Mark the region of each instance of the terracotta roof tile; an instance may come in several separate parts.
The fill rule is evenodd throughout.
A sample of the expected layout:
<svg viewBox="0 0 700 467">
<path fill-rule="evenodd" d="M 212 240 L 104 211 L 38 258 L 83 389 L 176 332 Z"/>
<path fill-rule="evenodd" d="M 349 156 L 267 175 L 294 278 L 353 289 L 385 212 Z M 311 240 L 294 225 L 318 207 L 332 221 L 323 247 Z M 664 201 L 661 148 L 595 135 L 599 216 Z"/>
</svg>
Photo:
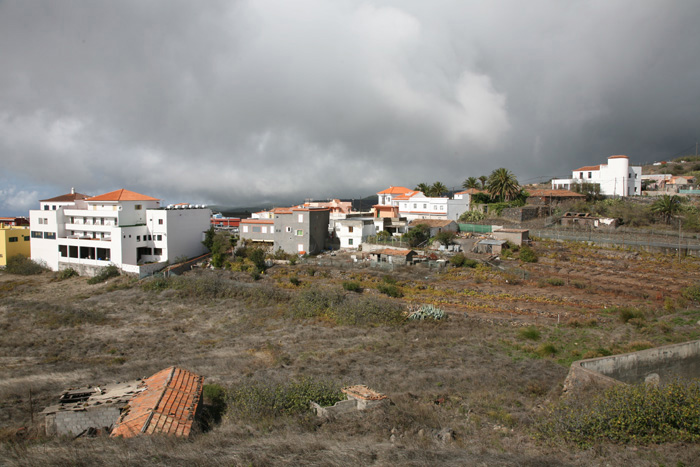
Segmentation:
<svg viewBox="0 0 700 467">
<path fill-rule="evenodd" d="M 133 437 L 142 433 L 149 434 L 164 434 L 180 436 L 189 436 L 194 418 L 201 400 L 204 378 L 191 372 L 175 367 L 170 367 L 159 372 L 144 380 L 143 385 L 145 389 L 130 400 L 128 408 L 122 415 L 112 431 L 111 436 Z"/>
<path fill-rule="evenodd" d="M 40 200 L 40 202 L 72 202 L 77 200 L 88 199 L 89 195 L 78 193 L 69 193 L 52 198 L 48 199 Z"/>
<path fill-rule="evenodd" d="M 272 219 L 242 219 L 239 224 L 274 224 L 274 220 Z"/>
<path fill-rule="evenodd" d="M 415 219 L 410 222 L 409 226 L 416 226 L 422 224 L 426 225 L 430 227 L 444 227 L 449 225 L 455 221 L 444 219 Z"/>
<path fill-rule="evenodd" d="M 160 201 L 159 199 L 148 196 L 124 189 L 120 189 L 114 191 L 93 197 L 88 199 L 89 202 L 96 201 Z"/>
<path fill-rule="evenodd" d="M 607 158 L 610 159 L 620 159 L 624 158 L 625 159 L 629 159 L 629 157 L 625 155 L 614 155 Z"/>
<path fill-rule="evenodd" d="M 411 252 L 414 250 L 402 250 L 387 248 L 385 248 L 385 249 L 373 251 L 369 254 L 380 254 L 392 256 L 406 256 Z"/>
<path fill-rule="evenodd" d="M 600 170 L 600 165 L 595 165 L 597 166 L 586 166 L 573 170 L 576 171 L 593 171 Z"/>
<path fill-rule="evenodd" d="M 463 191 L 455 193 L 456 194 L 472 194 L 470 195 L 477 194 L 481 194 L 481 193 L 485 194 L 488 192 L 487 191 L 474 188 L 470 188 Z"/>
<path fill-rule="evenodd" d="M 404 194 L 414 191 L 404 187 L 396 187 L 392 186 L 389 188 L 384 190 L 377 193 L 378 194 Z"/>
<path fill-rule="evenodd" d="M 529 189 L 525 191 L 527 191 L 531 197 L 585 197 L 585 195 L 568 190 L 560 189 Z"/>
</svg>

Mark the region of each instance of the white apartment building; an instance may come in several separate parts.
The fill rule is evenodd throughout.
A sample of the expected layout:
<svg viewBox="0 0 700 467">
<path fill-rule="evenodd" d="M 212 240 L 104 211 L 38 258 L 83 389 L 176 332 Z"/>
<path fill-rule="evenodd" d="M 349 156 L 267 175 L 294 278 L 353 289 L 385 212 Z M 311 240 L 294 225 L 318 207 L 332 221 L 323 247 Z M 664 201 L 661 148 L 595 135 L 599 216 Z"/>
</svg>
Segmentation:
<svg viewBox="0 0 700 467">
<path fill-rule="evenodd" d="M 608 163 L 594 166 L 586 166 L 573 170 L 571 179 L 552 179 L 552 189 L 563 189 L 575 191 L 576 184 L 588 183 L 599 185 L 601 194 L 607 196 L 641 196 L 642 166 L 630 166 L 628 157 L 624 155 L 615 155 L 608 157 Z"/>
<path fill-rule="evenodd" d="M 356 249 L 371 236 L 376 235 L 378 231 L 376 219 L 372 217 L 351 217 L 344 219 L 339 219 L 335 221 L 335 233 L 340 242 L 340 248 L 347 249 Z M 383 219 L 379 219 L 379 225 L 383 225 Z"/>
<path fill-rule="evenodd" d="M 163 263 L 183 257 L 194 257 L 205 253 L 206 249 L 201 243 L 210 224 L 211 211 L 207 208 L 182 205 L 163 208 L 158 199 L 123 189 L 92 197 L 80 194 L 72 190 L 70 194 L 40 201 L 40 209 L 30 211 L 31 244 L 31 256 L 33 260 L 45 263 L 50 269 L 57 271 L 71 267 L 82 274 L 92 274 L 101 267 L 114 264 L 125 272 L 147 274 L 162 267 Z"/>
<path fill-rule="evenodd" d="M 409 222 L 416 219 L 446 219 L 457 220 L 460 215 L 469 209 L 470 197 L 456 196 L 453 200 L 446 197 L 429 197 L 420 191 L 410 190 L 404 187 L 391 187 L 378 193 L 378 205 L 374 206 L 377 217 L 395 217 L 404 218 Z"/>
</svg>

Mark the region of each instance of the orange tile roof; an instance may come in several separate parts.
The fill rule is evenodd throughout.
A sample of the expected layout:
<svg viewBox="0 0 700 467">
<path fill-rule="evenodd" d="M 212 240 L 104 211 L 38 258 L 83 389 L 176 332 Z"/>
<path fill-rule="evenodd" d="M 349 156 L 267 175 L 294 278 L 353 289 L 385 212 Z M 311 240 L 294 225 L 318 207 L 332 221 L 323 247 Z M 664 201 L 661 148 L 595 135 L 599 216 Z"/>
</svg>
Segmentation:
<svg viewBox="0 0 700 467">
<path fill-rule="evenodd" d="M 404 187 L 396 187 L 392 186 L 389 188 L 384 190 L 377 193 L 378 194 L 403 194 L 414 191 Z"/>
<path fill-rule="evenodd" d="M 527 192 L 532 197 L 585 197 L 585 195 L 568 190 L 560 189 L 528 189 Z"/>
<path fill-rule="evenodd" d="M 372 389 L 367 387 L 366 385 L 355 385 L 353 386 L 349 386 L 341 389 L 341 391 L 347 395 L 356 399 L 371 400 L 382 400 L 387 398 L 387 396 Z"/>
<path fill-rule="evenodd" d="M 443 219 L 415 219 L 410 222 L 409 226 L 416 226 L 422 224 L 426 225 L 430 227 L 444 227 L 450 225 L 455 221 Z"/>
<path fill-rule="evenodd" d="M 625 159 L 629 159 L 629 157 L 625 155 L 614 155 L 607 158 L 610 159 L 619 159 L 623 158 Z"/>
<path fill-rule="evenodd" d="M 586 166 L 573 170 L 576 171 L 589 171 L 600 170 L 600 165 L 595 165 L 597 166 Z"/>
<path fill-rule="evenodd" d="M 114 191 L 93 197 L 88 199 L 87 201 L 155 201 L 160 201 L 159 199 L 148 196 L 124 189 L 120 189 Z"/>
<path fill-rule="evenodd" d="M 190 435 L 196 412 L 201 402 L 204 378 L 186 370 L 175 367 L 170 367 L 155 374 L 143 381 L 144 390 L 132 398 L 125 412 L 123 412 L 112 431 L 111 436 L 133 437 L 142 434 L 162 434 L 186 437 Z"/>
<path fill-rule="evenodd" d="M 242 224 L 274 224 L 274 220 L 272 219 L 243 219 L 239 222 Z"/>
<path fill-rule="evenodd" d="M 418 191 L 410 191 L 409 193 L 394 196 L 393 199 L 396 200 L 406 200 L 420 193 L 422 193 Z"/>
</svg>

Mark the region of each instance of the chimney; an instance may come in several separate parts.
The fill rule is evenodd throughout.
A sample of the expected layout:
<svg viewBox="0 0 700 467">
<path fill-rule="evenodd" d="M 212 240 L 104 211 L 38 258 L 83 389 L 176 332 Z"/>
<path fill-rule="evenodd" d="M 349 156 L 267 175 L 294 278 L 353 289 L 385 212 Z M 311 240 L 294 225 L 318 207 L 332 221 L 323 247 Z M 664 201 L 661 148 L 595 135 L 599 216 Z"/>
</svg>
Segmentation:
<svg viewBox="0 0 700 467">
<path fill-rule="evenodd" d="M 71 194 L 75 194 L 75 189 L 73 186 L 71 189 Z"/>
</svg>

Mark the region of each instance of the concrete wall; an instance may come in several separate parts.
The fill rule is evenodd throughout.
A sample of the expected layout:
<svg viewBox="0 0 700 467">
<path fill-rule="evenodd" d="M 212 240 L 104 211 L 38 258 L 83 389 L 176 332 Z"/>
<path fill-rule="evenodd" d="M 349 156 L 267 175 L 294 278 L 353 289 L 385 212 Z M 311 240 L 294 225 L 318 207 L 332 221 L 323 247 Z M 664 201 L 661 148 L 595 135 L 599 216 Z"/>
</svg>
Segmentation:
<svg viewBox="0 0 700 467">
<path fill-rule="evenodd" d="M 46 435 L 77 435 L 91 427 L 96 428 L 111 427 L 118 419 L 120 415 L 120 408 L 116 406 L 104 406 L 102 407 L 93 407 L 86 410 L 70 410 L 55 412 L 46 416 L 45 421 Z"/>
<path fill-rule="evenodd" d="M 577 361 L 572 364 L 564 386 L 564 392 L 575 391 L 589 385 L 593 384 L 605 387 L 616 384 L 630 384 L 648 381 L 658 381 L 663 382 L 675 377 L 692 378 L 700 377 L 700 339 L 689 342 L 654 348 L 637 352 Z"/>
</svg>

